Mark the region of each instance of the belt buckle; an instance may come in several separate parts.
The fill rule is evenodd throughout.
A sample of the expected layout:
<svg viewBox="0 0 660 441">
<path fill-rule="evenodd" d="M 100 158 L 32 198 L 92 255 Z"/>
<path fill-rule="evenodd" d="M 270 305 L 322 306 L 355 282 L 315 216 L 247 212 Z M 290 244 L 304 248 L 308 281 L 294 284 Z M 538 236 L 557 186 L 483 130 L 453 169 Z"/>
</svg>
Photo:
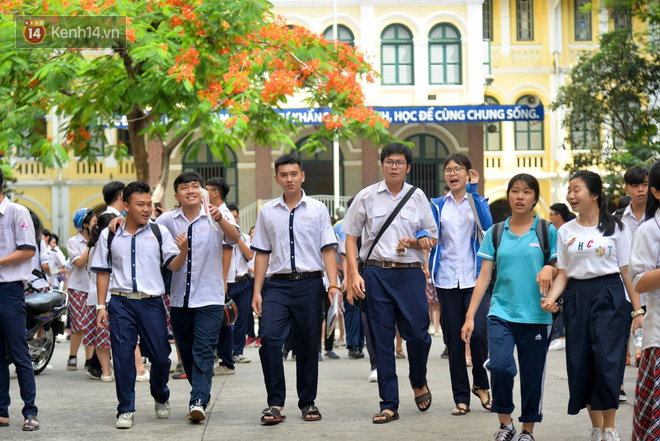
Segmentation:
<svg viewBox="0 0 660 441">
<path fill-rule="evenodd" d="M 396 263 L 395 262 L 383 261 L 382 264 L 382 268 L 387 269 L 391 269 L 395 268 Z"/>
<path fill-rule="evenodd" d="M 292 273 L 292 275 L 291 280 L 296 281 L 302 280 L 303 276 L 303 273 Z"/>
<path fill-rule="evenodd" d="M 130 292 L 132 293 L 127 293 L 126 297 L 129 299 L 136 299 L 138 300 L 142 298 L 142 296 L 140 292 Z"/>
</svg>

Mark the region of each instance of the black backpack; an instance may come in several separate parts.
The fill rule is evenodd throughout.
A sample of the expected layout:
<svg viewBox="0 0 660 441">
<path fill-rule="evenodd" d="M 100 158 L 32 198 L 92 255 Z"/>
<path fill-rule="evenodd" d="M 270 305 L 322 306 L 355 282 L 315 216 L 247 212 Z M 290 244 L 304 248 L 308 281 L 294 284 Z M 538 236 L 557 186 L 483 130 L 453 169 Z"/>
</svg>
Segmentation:
<svg viewBox="0 0 660 441">
<path fill-rule="evenodd" d="M 160 268 L 165 287 L 165 294 L 169 294 L 171 287 L 172 271 L 165 266 L 164 267 L 162 248 L 162 235 L 159 226 L 155 223 L 150 222 L 149 224 L 151 228 L 153 233 L 157 240 L 159 245 L 160 257 Z M 108 256 L 108 264 L 111 265 L 112 263 L 112 256 L 111 245 L 113 240 L 116 234 L 109 230 L 108 238 L 107 242 Z"/>
</svg>

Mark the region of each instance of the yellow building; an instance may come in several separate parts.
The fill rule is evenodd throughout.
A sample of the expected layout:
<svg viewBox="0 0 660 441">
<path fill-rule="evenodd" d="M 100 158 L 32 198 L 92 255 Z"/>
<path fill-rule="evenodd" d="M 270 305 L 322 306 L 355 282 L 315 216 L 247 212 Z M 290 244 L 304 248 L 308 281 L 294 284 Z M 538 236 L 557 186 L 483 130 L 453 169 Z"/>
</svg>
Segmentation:
<svg viewBox="0 0 660 441">
<path fill-rule="evenodd" d="M 599 35 L 614 27 L 632 26 L 630 16 L 620 16 L 614 21 L 607 10 L 601 9 L 598 0 L 445 0 L 337 0 L 338 38 L 361 48 L 382 76 L 380 82 L 365 86 L 367 104 L 383 109 L 393 120 L 390 128 L 392 135 L 415 144 L 411 182 L 425 190 L 430 198 L 441 195 L 444 186 L 443 159 L 449 154 L 459 152 L 467 154 L 482 177 L 481 181 L 496 218 L 503 216 L 506 183 L 516 173 L 529 172 L 541 181 L 541 196 L 536 212 L 547 217 L 549 204 L 564 201 L 566 178 L 564 165 L 572 159 L 570 149 L 565 148 L 566 132 L 560 127 L 564 113 L 550 111 L 550 105 L 582 51 L 597 51 Z M 100 187 L 110 179 L 133 180 L 131 161 L 119 165 L 107 157 L 92 167 L 76 163 L 74 158 L 63 170 L 45 171 L 32 163 L 17 160 L 16 169 L 21 195 L 16 199 L 38 214 L 47 227 L 65 236 L 72 233 L 71 214 L 79 207 L 101 205 Z M 280 191 L 273 181 L 272 161 L 285 151 L 283 147 L 267 149 L 250 143 L 237 152 L 228 152 L 230 163 L 227 167 L 203 148 L 195 159 L 184 152 L 174 152 L 170 171 L 173 177 L 183 170 L 198 170 L 204 177 L 224 176 L 232 188 L 227 200 L 242 206 L 241 221 L 245 229 L 254 223 L 257 200 L 275 197 Z M 340 184 L 342 194 L 350 196 L 380 178 L 379 150 L 364 140 L 353 140 L 340 146 Z M 306 27 L 331 39 L 334 17 L 332 0 L 274 0 L 275 13 L 284 17 L 289 25 Z M 332 158 L 329 150 L 302 159 L 308 177 L 304 187 L 309 194 L 332 194 Z M 496 108 L 538 109 L 544 119 L 501 118 L 489 124 L 468 115 Z M 128 137 L 121 128 L 106 131 L 109 143 Z M 294 139 L 298 145 L 315 130 L 309 125 Z M 48 115 L 49 133 L 54 133 L 59 121 Z M 165 207 L 173 205 L 172 190 L 167 188 Z M 158 171 L 158 154 L 151 155 L 151 162 Z M 300 103 L 291 103 L 291 107 L 305 107 Z M 583 10 L 588 2 L 592 9 Z"/>
</svg>

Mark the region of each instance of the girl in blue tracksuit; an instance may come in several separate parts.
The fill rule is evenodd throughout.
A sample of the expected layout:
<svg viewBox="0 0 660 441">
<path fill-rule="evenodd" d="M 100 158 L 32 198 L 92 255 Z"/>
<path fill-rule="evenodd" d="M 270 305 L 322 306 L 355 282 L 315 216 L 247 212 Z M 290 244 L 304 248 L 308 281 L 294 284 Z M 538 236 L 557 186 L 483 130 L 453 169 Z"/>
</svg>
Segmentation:
<svg viewBox="0 0 660 441">
<path fill-rule="evenodd" d="M 477 282 L 462 332 L 464 341 L 468 343 L 475 325 L 474 318 L 493 275 L 494 261 L 497 265 L 497 274 L 488 315 L 488 336 L 490 357 L 487 366 L 491 375 L 493 395 L 492 411 L 498 414 L 500 426 L 495 436 L 495 441 L 511 441 L 516 435 L 511 416 L 514 409 L 513 396 L 513 383 L 517 372 L 513 349 L 517 347 L 521 387 L 521 415 L 522 431 L 518 441 L 533 441 L 533 426 L 542 420 L 541 409 L 546 358 L 552 321 L 551 314 L 541 309 L 540 298 L 547 293 L 557 270 L 549 263 L 556 259 L 557 230 L 550 224 L 547 229 L 548 263 L 537 232 L 538 217 L 531 214 L 540 194 L 538 179 L 528 174 L 518 174 L 508 183 L 507 198 L 513 212 L 500 229 L 501 235 L 496 249 L 493 235 L 494 227 L 488 230 L 478 254 L 484 259 L 481 273 Z"/>
<path fill-rule="evenodd" d="M 461 330 L 481 266 L 481 260 L 478 256 L 480 231 L 475 218 L 479 219 L 483 231 L 491 227 L 492 219 L 487 200 L 476 192 L 477 173 L 466 156 L 460 153 L 448 156 L 444 163 L 445 180 L 451 191 L 443 197 L 432 199 L 431 206 L 438 228 L 438 245 L 430 251 L 429 270 L 438 295 L 441 313 L 441 325 L 448 351 L 453 395 L 456 408 L 452 410 L 452 415 L 461 416 L 470 411 L 470 383 L 466 366 L 465 345 L 461 339 Z M 490 410 L 489 380 L 483 365 L 488 356 L 486 315 L 489 299 L 486 295 L 475 319 L 475 331 L 470 346 L 473 363 L 473 382 L 472 393 L 476 395 L 485 409 Z M 475 210 L 471 209 L 470 197 L 474 202 Z"/>
</svg>

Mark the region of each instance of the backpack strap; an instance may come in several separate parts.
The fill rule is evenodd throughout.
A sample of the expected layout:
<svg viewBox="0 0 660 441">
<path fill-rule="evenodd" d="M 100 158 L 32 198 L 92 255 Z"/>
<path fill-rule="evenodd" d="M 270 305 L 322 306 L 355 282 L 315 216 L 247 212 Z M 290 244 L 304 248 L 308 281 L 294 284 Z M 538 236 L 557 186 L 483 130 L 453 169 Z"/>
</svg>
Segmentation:
<svg viewBox="0 0 660 441">
<path fill-rule="evenodd" d="M 149 224 L 157 240 L 159 245 L 160 257 L 161 266 L 162 266 L 164 262 L 163 262 L 162 241 L 162 235 L 159 227 L 156 223 L 152 222 L 149 223 Z"/>
<path fill-rule="evenodd" d="M 492 237 L 494 249 L 494 261 L 496 261 L 497 251 L 500 242 L 503 234 L 504 228 L 503 222 L 495 223 L 492 227 Z"/>
<path fill-rule="evenodd" d="M 536 234 L 539 240 L 541 248 L 543 252 L 544 258 L 544 265 L 549 264 L 550 259 L 549 238 L 549 228 L 550 222 L 544 219 L 538 219 L 536 226 Z"/>
<path fill-rule="evenodd" d="M 107 255 L 108 257 L 108 264 L 111 268 L 112 264 L 112 252 L 111 245 L 113 240 L 115 236 L 115 233 L 108 229 L 107 247 L 108 251 Z"/>
</svg>

